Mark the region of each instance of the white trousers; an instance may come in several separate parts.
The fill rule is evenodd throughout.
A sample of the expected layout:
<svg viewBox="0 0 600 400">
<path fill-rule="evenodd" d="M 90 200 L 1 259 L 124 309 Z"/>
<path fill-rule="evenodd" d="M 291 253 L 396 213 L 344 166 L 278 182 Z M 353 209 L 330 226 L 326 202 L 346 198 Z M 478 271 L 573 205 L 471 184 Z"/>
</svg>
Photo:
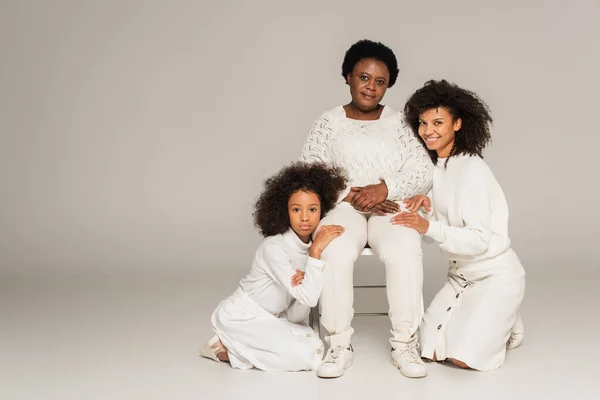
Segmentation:
<svg viewBox="0 0 600 400">
<path fill-rule="evenodd" d="M 266 371 L 295 371 L 316 369 L 320 364 L 323 354 L 323 345 L 319 337 L 309 326 L 293 323 L 282 317 L 277 317 L 263 309 L 239 287 L 232 295 L 219 304 L 212 316 L 211 321 L 215 332 L 228 351 L 231 366 L 236 369 L 248 369 L 255 368 Z"/>
<path fill-rule="evenodd" d="M 330 243 L 323 252 L 321 258 L 326 264 L 324 271 L 324 283 L 320 300 L 321 322 L 327 333 L 325 340 L 332 347 L 341 346 L 349 347 L 353 331 L 351 324 L 354 315 L 353 302 L 353 274 L 354 264 L 362 250 L 368 242 L 373 251 L 385 265 L 387 293 L 392 329 L 391 348 L 403 347 L 408 343 L 417 340 L 416 333 L 423 315 L 423 301 L 422 297 L 423 269 L 421 241 L 421 235 L 413 229 L 391 224 L 389 220 L 393 215 L 381 216 L 366 214 L 356 211 L 348 202 L 343 202 L 330 211 L 319 225 L 342 225 L 345 229 L 344 234 Z"/>
</svg>

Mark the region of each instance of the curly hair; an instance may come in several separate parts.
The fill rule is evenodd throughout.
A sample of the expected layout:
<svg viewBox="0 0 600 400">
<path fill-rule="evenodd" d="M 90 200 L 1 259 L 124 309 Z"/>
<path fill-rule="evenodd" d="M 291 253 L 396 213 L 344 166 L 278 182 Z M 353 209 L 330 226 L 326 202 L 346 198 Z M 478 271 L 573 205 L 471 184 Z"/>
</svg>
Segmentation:
<svg viewBox="0 0 600 400">
<path fill-rule="evenodd" d="M 262 235 L 266 237 L 286 232 L 290 226 L 288 210 L 288 202 L 290 197 L 299 190 L 316 193 L 321 203 L 321 219 L 336 205 L 340 193 L 346 186 L 347 180 L 344 172 L 341 168 L 328 166 L 325 164 L 296 162 L 284 168 L 264 182 L 264 190 L 255 204 L 253 215 L 255 224 Z"/>
<path fill-rule="evenodd" d="M 404 117 L 406 122 L 426 149 L 425 142 L 418 133 L 420 115 L 428 110 L 441 107 L 445 108 L 452 116 L 454 120 L 460 118 L 462 122 L 461 128 L 456 134 L 450 156 L 462 154 L 475 155 L 483 158 L 482 151 L 491 140 L 490 128 L 492 123 L 492 119 L 488 105 L 475 93 L 443 80 L 438 81 L 430 80 L 423 87 L 419 89 L 409 98 L 404 107 Z M 432 161 L 437 164 L 438 157 L 435 151 L 427 149 Z"/>
<path fill-rule="evenodd" d="M 372 41 L 367 39 L 363 39 L 352 45 L 346 52 L 342 65 L 342 75 L 347 84 L 347 77 L 352 71 L 355 65 L 361 60 L 367 58 L 374 58 L 386 64 L 390 75 L 388 84 L 388 88 L 391 88 L 396 82 L 399 71 L 396 57 L 393 51 L 382 43 Z"/>
</svg>

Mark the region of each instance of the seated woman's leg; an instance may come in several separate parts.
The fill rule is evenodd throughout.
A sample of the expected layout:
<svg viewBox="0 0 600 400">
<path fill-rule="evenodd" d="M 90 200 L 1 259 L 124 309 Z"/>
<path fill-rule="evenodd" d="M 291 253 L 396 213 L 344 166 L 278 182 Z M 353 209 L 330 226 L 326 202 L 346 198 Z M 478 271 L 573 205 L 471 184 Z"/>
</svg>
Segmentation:
<svg viewBox="0 0 600 400">
<path fill-rule="evenodd" d="M 393 336 L 390 341 L 393 348 L 402 347 L 417 340 L 416 333 L 423 315 L 423 301 L 422 297 L 423 275 L 423 260 L 421 244 L 421 235 L 413 229 L 391 224 L 388 216 L 370 216 L 368 224 L 368 237 L 369 243 L 375 253 L 385 265 L 387 293 Z"/>
<path fill-rule="evenodd" d="M 319 302 L 321 314 L 321 322 L 327 333 L 325 339 L 331 347 L 346 347 L 350 346 L 352 331 L 351 324 L 354 315 L 353 302 L 354 295 L 353 288 L 353 274 L 354 264 L 360 252 L 366 244 L 367 238 L 367 224 L 365 216 L 354 210 L 350 204 L 342 203 L 329 212 L 319 225 L 339 224 L 345 228 L 344 234 L 331 242 L 323 252 L 321 258 L 325 263 L 323 287 Z"/>
<path fill-rule="evenodd" d="M 427 369 L 420 357 L 418 349 L 418 341 L 417 332 L 423 313 L 423 301 L 422 296 L 423 274 L 421 239 L 421 235 L 413 229 L 391 224 L 388 216 L 371 216 L 369 220 L 369 243 L 381 261 L 385 263 L 387 293 L 392 330 L 392 337 L 390 341 L 392 348 L 392 364 L 400 369 L 401 373 L 407 377 L 416 378 L 427 376 Z"/>
</svg>

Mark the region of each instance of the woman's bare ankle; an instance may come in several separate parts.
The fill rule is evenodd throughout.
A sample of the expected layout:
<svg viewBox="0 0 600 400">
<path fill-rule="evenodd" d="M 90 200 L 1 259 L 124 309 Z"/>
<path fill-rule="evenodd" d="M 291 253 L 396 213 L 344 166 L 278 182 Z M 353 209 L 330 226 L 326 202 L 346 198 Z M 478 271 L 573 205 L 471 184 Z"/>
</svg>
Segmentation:
<svg viewBox="0 0 600 400">
<path fill-rule="evenodd" d="M 216 356 L 220 361 L 229 362 L 229 358 L 228 356 L 227 349 L 219 339 L 218 341 L 211 346 L 212 348 L 217 350 Z"/>
</svg>

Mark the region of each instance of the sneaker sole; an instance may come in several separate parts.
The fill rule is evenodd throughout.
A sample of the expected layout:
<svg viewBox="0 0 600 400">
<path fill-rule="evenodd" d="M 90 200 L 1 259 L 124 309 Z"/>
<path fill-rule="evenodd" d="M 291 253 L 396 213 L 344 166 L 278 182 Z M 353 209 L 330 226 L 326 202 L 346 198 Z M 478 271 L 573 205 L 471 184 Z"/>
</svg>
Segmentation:
<svg viewBox="0 0 600 400">
<path fill-rule="evenodd" d="M 401 369 L 396 361 L 392 359 L 391 363 L 398 369 L 399 369 L 402 375 L 409 378 L 422 378 L 427 376 L 429 372 L 425 371 L 424 373 L 418 374 L 420 373 L 414 374 L 405 374 Z"/>
<path fill-rule="evenodd" d="M 507 343 L 506 348 L 509 350 L 515 349 L 521 345 L 524 339 L 524 334 L 520 333 L 515 333 L 511 332 L 511 335 L 509 340 Z"/>
<path fill-rule="evenodd" d="M 317 373 L 317 376 L 320 378 L 328 379 L 337 378 L 341 377 L 344 373 L 346 369 L 353 365 L 353 361 L 352 359 L 340 374 L 323 374 L 321 375 Z"/>
</svg>

